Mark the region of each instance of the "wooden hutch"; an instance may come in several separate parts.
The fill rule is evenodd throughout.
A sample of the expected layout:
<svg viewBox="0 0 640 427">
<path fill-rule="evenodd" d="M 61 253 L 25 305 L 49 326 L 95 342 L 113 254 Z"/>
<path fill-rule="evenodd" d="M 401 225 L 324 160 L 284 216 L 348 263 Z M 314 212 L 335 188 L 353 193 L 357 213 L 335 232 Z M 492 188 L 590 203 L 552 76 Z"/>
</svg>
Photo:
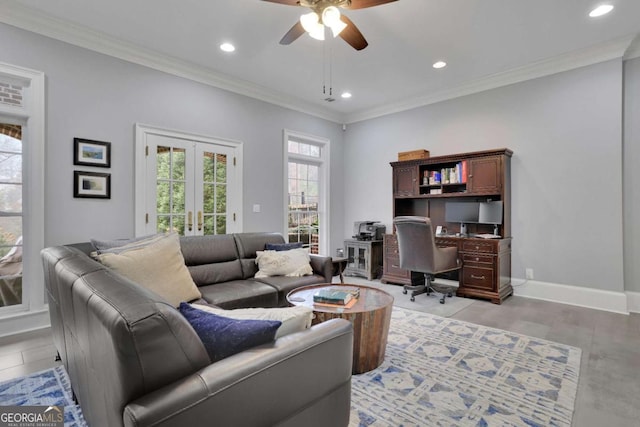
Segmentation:
<svg viewBox="0 0 640 427">
<path fill-rule="evenodd" d="M 442 226 L 447 232 L 435 237 L 438 246 L 457 246 L 463 266 L 457 275 L 459 283 L 457 295 L 489 299 L 497 305 L 514 292 L 511 285 L 511 203 L 510 173 L 512 150 L 503 149 L 465 153 L 415 160 L 392 162 L 393 174 L 393 216 L 413 215 L 430 217 L 433 227 Z M 493 239 L 459 236 L 461 224 L 445 222 L 445 206 L 447 201 L 503 201 L 502 224 L 498 224 L 498 233 L 502 238 Z M 423 275 L 400 269 L 397 239 L 395 234 L 386 234 L 384 238 L 382 283 L 415 284 L 424 280 Z M 467 224 L 467 236 L 494 233 L 494 225 L 485 224 Z M 436 184 L 428 177 L 458 168 L 457 177 L 449 180 L 442 178 Z"/>
</svg>

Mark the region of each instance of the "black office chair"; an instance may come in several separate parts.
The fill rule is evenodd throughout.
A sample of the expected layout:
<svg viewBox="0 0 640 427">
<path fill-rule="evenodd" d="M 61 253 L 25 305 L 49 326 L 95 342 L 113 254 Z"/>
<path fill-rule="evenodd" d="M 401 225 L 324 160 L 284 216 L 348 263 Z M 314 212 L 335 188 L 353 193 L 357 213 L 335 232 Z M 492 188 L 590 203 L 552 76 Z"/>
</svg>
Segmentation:
<svg viewBox="0 0 640 427">
<path fill-rule="evenodd" d="M 430 218 L 414 216 L 400 216 L 393 219 L 396 230 L 399 250 L 400 268 L 425 274 L 425 285 L 405 285 L 403 293 L 411 292 L 411 301 L 415 301 L 415 296 L 424 293 L 438 292 L 442 293 L 441 304 L 445 304 L 445 296 L 452 296 L 454 287 L 432 283 L 436 274 L 457 270 L 461 268 L 461 264 L 459 260 L 457 247 L 436 247 L 435 239 L 431 224 Z"/>
</svg>

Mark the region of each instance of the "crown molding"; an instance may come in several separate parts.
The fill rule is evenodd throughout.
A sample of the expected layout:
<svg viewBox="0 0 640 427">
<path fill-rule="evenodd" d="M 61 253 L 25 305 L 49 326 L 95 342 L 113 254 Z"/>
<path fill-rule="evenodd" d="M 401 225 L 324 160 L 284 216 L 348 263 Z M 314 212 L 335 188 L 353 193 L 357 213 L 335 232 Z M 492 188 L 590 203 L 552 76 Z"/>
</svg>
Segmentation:
<svg viewBox="0 0 640 427">
<path fill-rule="evenodd" d="M 626 51 L 624 55 L 624 60 L 628 60 L 633 59 L 640 57 L 640 35 L 634 39 Z"/>
<path fill-rule="evenodd" d="M 388 104 L 382 107 L 346 115 L 344 122 L 348 124 L 408 110 L 504 86 L 546 76 L 618 58 L 625 56 L 636 37 L 635 34 L 619 38 L 584 49 L 535 62 L 531 64 L 488 76 L 454 88 L 432 93 L 395 103 Z M 640 55 L 640 43 L 636 43 L 636 48 L 633 52 Z"/>
<path fill-rule="evenodd" d="M 112 37 L 84 26 L 61 20 L 8 0 L 0 0 L 0 22 L 77 46 L 170 74 L 260 100 L 296 111 L 308 114 L 337 123 L 342 123 L 342 118 L 340 114 L 304 101 L 234 77 L 185 61 Z"/>
</svg>

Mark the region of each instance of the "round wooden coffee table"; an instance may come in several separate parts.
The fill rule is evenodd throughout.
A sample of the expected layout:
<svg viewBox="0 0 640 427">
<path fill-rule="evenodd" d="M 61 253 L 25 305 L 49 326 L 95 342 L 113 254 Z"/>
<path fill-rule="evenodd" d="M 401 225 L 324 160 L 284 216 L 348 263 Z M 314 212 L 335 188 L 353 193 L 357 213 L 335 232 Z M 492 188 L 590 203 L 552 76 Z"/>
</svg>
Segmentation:
<svg viewBox="0 0 640 427">
<path fill-rule="evenodd" d="M 352 323 L 354 332 L 353 365 L 352 373 L 357 374 L 366 372 L 374 369 L 380 365 L 384 359 L 391 315 L 394 298 L 389 294 L 381 290 L 367 286 L 351 284 L 321 284 L 301 287 L 290 292 L 287 296 L 288 302 L 292 305 L 299 305 L 312 308 L 315 315 L 314 324 L 334 318 L 340 318 L 348 320 Z M 321 289 L 326 288 L 341 288 L 360 288 L 360 295 L 356 303 L 350 308 L 319 305 L 313 303 L 313 295 Z"/>
</svg>

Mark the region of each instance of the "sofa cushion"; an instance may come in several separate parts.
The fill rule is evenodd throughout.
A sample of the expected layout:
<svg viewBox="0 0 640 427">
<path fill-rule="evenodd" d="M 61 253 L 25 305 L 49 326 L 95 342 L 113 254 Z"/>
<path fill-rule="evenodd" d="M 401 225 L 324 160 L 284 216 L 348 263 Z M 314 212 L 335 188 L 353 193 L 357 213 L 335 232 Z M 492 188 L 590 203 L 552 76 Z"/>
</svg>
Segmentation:
<svg viewBox="0 0 640 427">
<path fill-rule="evenodd" d="M 287 250 L 303 248 L 303 243 L 301 242 L 294 242 L 292 243 L 283 243 L 279 244 L 275 243 L 266 243 L 264 250 L 286 251 Z"/>
<path fill-rule="evenodd" d="M 242 267 L 243 277 L 245 279 L 253 278 L 258 269 L 255 259 L 257 255 L 257 251 L 263 251 L 268 243 L 280 244 L 285 243 L 283 236 L 279 233 L 272 232 L 268 233 L 262 232 L 257 232 L 253 233 L 240 233 L 234 234 Z"/>
<path fill-rule="evenodd" d="M 266 284 L 252 280 L 237 280 L 198 287 L 203 297 L 209 303 L 225 309 L 257 307 L 277 307 L 279 303 L 278 293 L 275 288 Z"/>
<path fill-rule="evenodd" d="M 310 263 L 310 259 L 309 252 L 305 249 L 293 249 L 285 251 L 257 251 L 256 263 L 258 264 L 259 270 L 255 275 L 256 278 L 275 276 L 280 276 L 299 277 L 312 274 L 313 272 Z"/>
<path fill-rule="evenodd" d="M 111 268 L 126 277 L 158 294 L 175 307 L 179 306 L 181 301 L 190 301 L 200 298 L 201 294 L 193 281 L 185 264 L 180 248 L 178 236 L 175 232 L 149 240 L 144 246 L 138 242 L 131 243 L 122 247 L 123 249 L 113 248 L 103 253 L 95 255 L 96 259 L 106 266 Z"/>
<path fill-rule="evenodd" d="M 232 235 L 212 235 L 210 236 L 195 236 L 181 237 L 180 242 L 182 251 L 186 264 L 193 279 L 197 286 L 201 286 L 234 280 L 238 280 L 243 278 L 243 274 L 235 239 Z"/>
<path fill-rule="evenodd" d="M 274 320 L 261 320 L 235 319 L 219 316 L 215 314 L 195 308 L 186 303 L 181 303 L 179 309 L 192 326 L 202 341 L 212 361 L 215 362 L 253 347 L 273 341 L 277 330 L 281 326 L 282 322 Z"/>
<path fill-rule="evenodd" d="M 221 316 L 236 319 L 271 320 L 277 320 L 282 322 L 275 335 L 276 339 L 289 334 L 305 330 L 311 327 L 313 316 L 313 311 L 310 307 L 299 306 L 272 308 L 256 308 L 236 309 L 226 310 L 211 306 L 198 304 L 193 303 L 192 307 Z"/>
</svg>

